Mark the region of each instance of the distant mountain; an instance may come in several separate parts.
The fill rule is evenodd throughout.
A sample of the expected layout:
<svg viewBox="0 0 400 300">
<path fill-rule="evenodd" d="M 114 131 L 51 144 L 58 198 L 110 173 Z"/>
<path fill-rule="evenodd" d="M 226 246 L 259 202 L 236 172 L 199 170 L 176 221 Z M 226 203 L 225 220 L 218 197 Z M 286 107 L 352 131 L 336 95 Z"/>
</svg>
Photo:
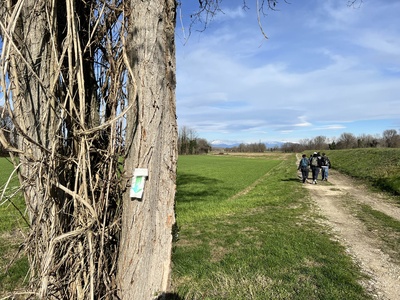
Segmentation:
<svg viewBox="0 0 400 300">
<path fill-rule="evenodd" d="M 264 143 L 268 149 L 271 148 L 277 148 L 275 147 L 279 148 L 284 144 L 287 142 L 277 141 L 269 141 L 271 142 L 266 142 Z"/>
<path fill-rule="evenodd" d="M 239 146 L 239 145 L 243 143 L 224 141 L 219 140 L 215 140 L 211 142 L 211 146 L 214 148 L 231 148 Z M 262 142 L 260 143 L 264 143 L 268 149 L 271 148 L 279 148 L 284 144 L 287 142 L 277 141 L 268 141 L 266 142 Z M 245 144 L 253 144 L 251 143 L 244 143 Z"/>
<path fill-rule="evenodd" d="M 240 143 L 224 141 L 219 140 L 215 140 L 210 143 L 213 148 L 230 148 L 238 146 Z"/>
</svg>

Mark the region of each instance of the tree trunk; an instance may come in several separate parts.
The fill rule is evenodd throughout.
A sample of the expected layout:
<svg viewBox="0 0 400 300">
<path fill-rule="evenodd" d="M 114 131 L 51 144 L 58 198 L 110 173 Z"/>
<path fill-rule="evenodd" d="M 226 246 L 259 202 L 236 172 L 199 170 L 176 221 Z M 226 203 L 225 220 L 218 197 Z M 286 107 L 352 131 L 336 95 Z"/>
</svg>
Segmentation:
<svg viewBox="0 0 400 300">
<path fill-rule="evenodd" d="M 174 205 L 177 151 L 177 128 L 175 110 L 175 50 L 174 37 L 176 0 L 155 0 L 108 1 L 106 6 L 100 1 L 68 0 L 10 0 L 1 2 L 8 8 L 0 7 L 0 14 L 3 18 L 0 34 L 3 38 L 0 81 L 12 120 L 18 131 L 18 149 L 11 150 L 20 157 L 14 161 L 19 171 L 21 185 L 29 212 L 30 230 L 26 247 L 31 265 L 31 293 L 42 299 L 112 299 L 118 291 L 120 299 L 149 299 L 160 296 L 168 289 L 171 269 L 172 227 L 175 222 Z M 148 168 L 148 177 L 142 199 L 131 199 L 125 181 L 129 177 L 128 188 L 135 168 Z M 119 164 L 122 157 L 126 158 L 123 174 Z M 6 146 L 4 134 L 0 129 L 0 141 Z M 128 100 L 126 96 L 126 80 L 128 80 Z M 126 113 L 126 122 L 120 117 Z"/>
<path fill-rule="evenodd" d="M 2 57 L 8 58 L 0 61 L 2 71 L 8 70 L 9 85 L 3 72 L 1 80 L 8 108 L 12 111 L 13 124 L 18 128 L 18 150 L 19 160 L 13 160 L 18 167 L 21 185 L 29 215 L 29 235 L 26 245 L 30 266 L 31 291 L 41 299 L 109 299 L 115 291 L 115 268 L 118 244 L 120 218 L 118 205 L 121 201 L 120 179 L 118 163 L 120 156 L 117 134 L 115 117 L 119 99 L 116 95 L 121 86 L 116 79 L 122 76 L 113 70 L 109 71 L 111 63 L 118 69 L 118 61 L 111 55 L 103 55 L 102 67 L 107 71 L 97 69 L 99 81 L 95 82 L 95 51 L 101 47 L 102 38 L 91 32 L 91 25 L 102 15 L 91 13 L 97 2 L 74 0 L 59 1 L 35 0 L 3 1 L 8 10 L 0 12 L 4 17 L 4 23 Z M 104 124 L 100 127 L 100 100 L 107 103 L 107 112 L 101 115 Z M 118 82 L 111 87 L 107 85 L 97 89 L 104 82 Z M 111 47 L 110 52 L 118 56 L 116 49 Z M 100 34 L 108 31 L 98 26 Z"/>
<path fill-rule="evenodd" d="M 175 222 L 174 205 L 177 150 L 177 131 L 175 105 L 175 50 L 174 37 L 176 2 L 172 0 L 152 0 L 148 1 L 130 0 L 131 10 L 127 40 L 127 51 L 129 64 L 129 103 L 133 105 L 127 116 L 128 126 L 126 140 L 127 157 L 125 163 L 125 170 L 130 179 L 135 168 L 147 168 L 149 173 L 142 199 L 130 199 L 129 190 L 124 194 L 120 251 L 118 265 L 117 278 L 121 299 L 153 299 L 168 290 L 170 278 L 172 242 L 172 227 Z"/>
<path fill-rule="evenodd" d="M 40 162 L 46 161 L 56 164 L 54 157 L 55 152 L 50 150 L 50 144 L 53 140 L 56 123 L 54 104 L 54 100 L 51 96 L 51 82 L 54 82 L 54 72 L 51 71 L 56 59 L 50 43 L 49 26 L 55 26 L 54 19 L 54 7 L 49 6 L 45 8 L 45 3 L 33 0 L 27 0 L 18 12 L 18 5 L 8 7 L 15 15 L 16 19 L 14 35 L 14 44 L 18 49 L 11 47 L 11 53 L 9 79 L 11 84 L 13 96 L 13 121 L 19 132 L 18 144 L 19 154 L 19 175 L 27 207 L 31 229 L 30 240 L 35 239 L 30 245 L 34 250 L 28 256 L 32 267 L 31 272 L 32 278 L 44 272 L 45 264 L 40 264 L 40 260 L 48 250 L 47 245 L 37 246 L 42 237 L 54 235 L 54 228 L 48 225 L 54 222 L 42 222 L 43 219 L 51 219 L 56 218 L 54 211 L 54 204 L 44 205 L 48 196 L 49 174 L 40 166 Z M 46 8 L 48 12 L 51 19 L 46 19 L 44 12 Z"/>
</svg>

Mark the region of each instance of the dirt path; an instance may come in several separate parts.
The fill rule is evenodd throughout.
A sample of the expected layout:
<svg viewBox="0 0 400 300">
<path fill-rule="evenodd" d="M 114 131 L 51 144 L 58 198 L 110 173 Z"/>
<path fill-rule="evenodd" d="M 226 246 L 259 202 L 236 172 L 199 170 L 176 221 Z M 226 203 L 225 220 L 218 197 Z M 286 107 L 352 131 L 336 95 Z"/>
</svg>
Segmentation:
<svg viewBox="0 0 400 300">
<path fill-rule="evenodd" d="M 381 195 L 369 192 L 366 188 L 358 184 L 350 178 L 337 172 L 330 170 L 329 179 L 329 183 L 323 182 L 317 185 L 311 184 L 304 184 L 304 187 L 308 189 L 313 200 L 316 204 L 321 214 L 326 217 L 327 224 L 331 227 L 337 238 L 346 248 L 348 252 L 360 266 L 364 272 L 370 276 L 371 280 L 363 283 L 366 289 L 377 299 L 392 300 L 396 300 L 400 299 L 400 266 L 392 262 L 388 255 L 381 250 L 381 241 L 371 236 L 368 232 L 363 223 L 353 215 L 347 203 L 351 198 L 352 204 L 366 204 L 370 206 L 374 209 L 382 212 L 400 221 L 400 208 L 392 203 L 388 199 Z"/>
</svg>

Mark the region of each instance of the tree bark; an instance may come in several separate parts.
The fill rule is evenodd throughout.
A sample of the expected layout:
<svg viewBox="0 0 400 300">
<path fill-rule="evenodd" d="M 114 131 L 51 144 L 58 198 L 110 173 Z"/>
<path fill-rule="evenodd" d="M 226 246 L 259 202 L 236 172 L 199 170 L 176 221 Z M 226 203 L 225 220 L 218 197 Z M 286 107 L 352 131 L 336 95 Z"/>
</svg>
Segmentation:
<svg viewBox="0 0 400 300">
<path fill-rule="evenodd" d="M 49 224 L 40 220 L 55 218 L 53 205 L 44 205 L 45 200 L 48 196 L 47 190 L 49 175 L 40 166 L 40 162 L 48 160 L 51 155 L 50 144 L 54 137 L 53 133 L 56 126 L 56 122 L 54 106 L 54 98 L 50 97 L 51 83 L 54 79 L 54 74 L 51 70 L 56 58 L 50 42 L 49 25 L 55 27 L 54 18 L 54 7 L 47 6 L 42 2 L 27 0 L 19 11 L 20 2 L 13 6 L 8 2 L 8 8 L 13 15 L 16 19 L 13 42 L 16 48 L 11 47 L 9 80 L 13 95 L 13 121 L 19 132 L 18 144 L 19 154 L 19 175 L 24 194 L 30 221 L 31 231 L 30 237 L 52 235 L 54 231 Z M 33 242 L 32 249 L 36 249 L 28 255 L 32 267 L 31 272 L 32 278 L 44 272 L 44 264 L 38 263 L 47 251 L 47 247 L 36 247 L 37 243 Z M 46 19 L 44 11 L 48 11 L 50 19 Z"/>
<path fill-rule="evenodd" d="M 0 8 L 3 43 L 0 81 L 13 122 L 18 130 L 18 149 L 11 150 L 20 157 L 14 161 L 19 170 L 20 180 L 30 218 L 29 238 L 26 247 L 30 261 L 31 293 L 42 299 L 113 299 L 117 290 L 121 299 L 150 299 L 160 296 L 169 289 L 172 243 L 172 227 L 175 223 L 174 206 L 177 151 L 177 128 L 175 111 L 175 46 L 174 41 L 176 0 L 134 0 L 109 2 L 74 0 L 15 0 L 2 1 L 8 9 Z M 149 175 L 142 199 L 130 199 L 129 185 L 135 168 L 147 168 Z M 125 159 L 123 174 L 119 165 L 122 155 Z M 126 113 L 126 124 L 119 115 L 122 110 Z M 4 134 L 0 135 L 0 142 L 4 142 Z M 128 97 L 125 89 L 126 77 Z"/>
<path fill-rule="evenodd" d="M 123 198 L 123 210 L 120 251 L 118 265 L 117 278 L 121 299 L 151 299 L 159 296 L 168 289 L 170 280 L 172 241 L 172 227 L 175 223 L 174 206 L 177 151 L 177 131 L 175 105 L 175 50 L 174 37 L 176 2 L 172 0 L 152 0 L 148 1 L 130 0 L 131 10 L 127 40 L 127 52 L 129 63 L 129 103 L 133 104 L 127 116 L 128 123 L 126 141 L 127 157 L 125 163 L 125 170 L 130 179 L 135 168 L 147 168 L 149 172 L 142 199 L 131 199 L 127 190 Z"/>
<path fill-rule="evenodd" d="M 1 79 L 14 124 L 18 130 L 18 149 L 19 160 L 13 160 L 18 167 L 21 185 L 29 215 L 29 232 L 26 249 L 30 263 L 30 289 L 41 299 L 80 299 L 109 298 L 115 289 L 115 268 L 118 245 L 117 240 L 120 219 L 118 205 L 121 201 L 118 178 L 119 147 L 116 142 L 116 122 L 110 122 L 100 128 L 100 100 L 107 101 L 108 106 L 114 105 L 113 113 L 103 114 L 103 123 L 114 117 L 118 100 L 104 89 L 104 98 L 100 98 L 94 74 L 94 50 L 101 46 L 101 39 L 92 40 L 91 27 L 95 2 L 69 0 L 65 1 L 25 0 L 21 1 L 3 1 L 8 11 L 0 11 L 4 18 L 2 22 L 3 47 L 3 54 L 7 59 L 2 60 L 1 71 L 8 71 L 9 84 L 6 83 L 4 72 Z M 111 71 L 98 80 L 114 82 Z M 104 64 L 106 69 L 113 61 L 111 55 L 103 55 L 110 59 Z M 119 90 L 117 84 L 113 90 Z"/>
</svg>

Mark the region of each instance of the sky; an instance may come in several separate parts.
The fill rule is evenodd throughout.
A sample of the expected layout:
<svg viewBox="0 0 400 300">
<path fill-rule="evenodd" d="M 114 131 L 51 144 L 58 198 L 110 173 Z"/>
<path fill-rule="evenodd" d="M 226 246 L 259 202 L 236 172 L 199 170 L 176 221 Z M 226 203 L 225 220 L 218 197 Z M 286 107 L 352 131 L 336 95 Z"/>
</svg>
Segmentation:
<svg viewBox="0 0 400 300">
<path fill-rule="evenodd" d="M 195 131 L 198 137 L 206 139 L 209 143 L 253 143 L 273 141 L 296 142 L 325 135 L 331 142 L 337 140 L 343 132 L 359 136 L 365 133 L 380 137 L 385 129 L 396 129 L 400 134 L 400 19 L 400 0 L 364 0 L 349 8 L 347 0 L 297 0 L 279 1 L 276 11 L 267 10 L 260 17 L 262 28 L 268 38 L 264 38 L 258 22 L 256 0 L 246 0 L 247 9 L 243 11 L 243 0 L 224 0 L 220 6 L 222 11 L 209 22 L 205 31 L 202 23 L 194 24 L 190 30 L 190 14 L 198 10 L 198 0 L 184 0 L 178 11 L 176 31 L 177 71 L 177 119 L 179 128 L 186 127 Z"/>
</svg>

